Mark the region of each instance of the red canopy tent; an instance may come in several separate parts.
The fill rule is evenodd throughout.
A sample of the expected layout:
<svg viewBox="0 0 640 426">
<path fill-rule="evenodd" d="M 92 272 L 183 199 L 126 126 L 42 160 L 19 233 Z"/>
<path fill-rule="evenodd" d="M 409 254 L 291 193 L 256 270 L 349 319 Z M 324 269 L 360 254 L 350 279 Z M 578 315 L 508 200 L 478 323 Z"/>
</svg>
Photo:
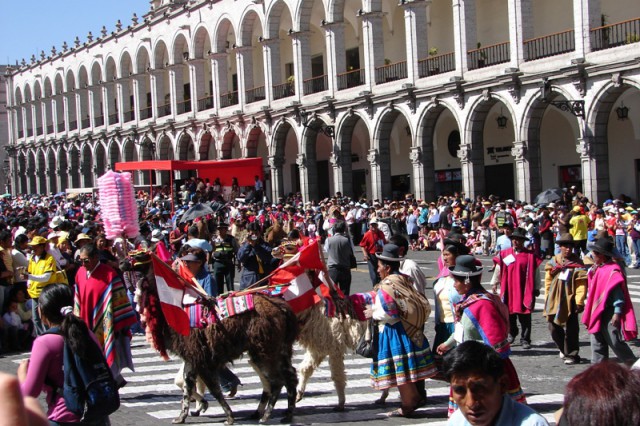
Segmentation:
<svg viewBox="0 0 640 426">
<path fill-rule="evenodd" d="M 198 177 L 204 179 L 209 178 L 212 183 L 218 177 L 222 186 L 231 186 L 232 178 L 236 176 L 239 186 L 254 186 L 256 176 L 263 180 L 263 175 L 262 158 L 249 158 L 247 159 L 192 161 L 164 160 L 134 161 L 136 162 L 119 162 L 115 164 L 115 170 L 119 172 L 126 171 L 133 171 L 150 170 L 170 171 L 170 181 L 172 208 L 173 211 L 173 183 L 175 170 L 194 170 L 198 173 Z"/>
</svg>

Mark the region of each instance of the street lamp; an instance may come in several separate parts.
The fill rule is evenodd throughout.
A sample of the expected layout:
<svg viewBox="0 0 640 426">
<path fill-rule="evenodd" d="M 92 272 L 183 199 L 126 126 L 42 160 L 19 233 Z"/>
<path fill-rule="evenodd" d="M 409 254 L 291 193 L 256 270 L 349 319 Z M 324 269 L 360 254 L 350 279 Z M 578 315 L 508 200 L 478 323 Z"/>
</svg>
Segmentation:
<svg viewBox="0 0 640 426">
<path fill-rule="evenodd" d="M 320 132 L 328 137 L 333 139 L 335 134 L 335 127 L 332 125 L 327 125 L 320 120 L 320 124 L 317 124 L 317 120 L 315 120 L 311 123 L 309 123 L 309 112 L 306 111 L 300 108 L 296 109 L 296 115 L 302 126 L 316 132 Z"/>
<path fill-rule="evenodd" d="M 507 117 L 503 115 L 503 111 L 501 107 L 501 112 L 499 116 L 496 118 L 497 124 L 499 129 L 505 129 L 507 126 Z"/>
<path fill-rule="evenodd" d="M 616 113 L 619 121 L 620 120 L 624 120 L 628 119 L 629 108 L 625 106 L 624 106 L 623 102 L 621 102 L 619 107 L 616 108 Z"/>
</svg>

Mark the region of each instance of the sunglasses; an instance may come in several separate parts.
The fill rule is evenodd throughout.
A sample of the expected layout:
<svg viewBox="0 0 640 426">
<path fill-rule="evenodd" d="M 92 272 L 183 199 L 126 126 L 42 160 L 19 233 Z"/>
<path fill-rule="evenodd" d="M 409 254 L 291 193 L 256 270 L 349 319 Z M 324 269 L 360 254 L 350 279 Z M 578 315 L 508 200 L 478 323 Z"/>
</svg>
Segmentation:
<svg viewBox="0 0 640 426">
<path fill-rule="evenodd" d="M 87 258 L 83 258 L 85 259 L 78 259 L 79 262 L 83 264 L 87 264 L 91 262 L 91 259 Z"/>
</svg>

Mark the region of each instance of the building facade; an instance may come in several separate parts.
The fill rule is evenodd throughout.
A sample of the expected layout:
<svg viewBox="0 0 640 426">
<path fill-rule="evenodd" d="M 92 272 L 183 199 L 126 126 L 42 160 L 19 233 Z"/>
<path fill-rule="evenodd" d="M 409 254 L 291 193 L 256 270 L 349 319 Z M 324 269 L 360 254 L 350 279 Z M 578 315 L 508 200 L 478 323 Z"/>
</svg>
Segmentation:
<svg viewBox="0 0 640 426">
<path fill-rule="evenodd" d="M 335 193 L 372 198 L 395 197 L 411 192 L 423 200 L 460 189 L 468 196 L 491 193 L 530 201 L 544 188 L 576 185 L 595 202 L 623 193 L 638 200 L 640 191 L 640 3 L 636 0 L 378 0 L 153 0 L 148 14 L 107 30 L 35 57 L 6 72 L 9 101 L 9 151 L 14 192 L 56 192 L 71 187 L 89 187 L 116 162 L 158 159 L 199 160 L 262 157 L 272 199 L 299 190 L 305 199 L 317 199 Z M 166 172 L 137 173 L 138 184 L 170 182 Z"/>
<path fill-rule="evenodd" d="M 7 87 L 5 74 L 7 66 L 0 65 L 0 166 L 2 167 L 0 171 L 0 190 L 10 193 L 12 189 L 10 176 L 11 172 L 9 160 L 5 147 L 7 147 L 9 143 L 8 116 L 7 107 L 8 96 L 7 95 Z"/>
</svg>

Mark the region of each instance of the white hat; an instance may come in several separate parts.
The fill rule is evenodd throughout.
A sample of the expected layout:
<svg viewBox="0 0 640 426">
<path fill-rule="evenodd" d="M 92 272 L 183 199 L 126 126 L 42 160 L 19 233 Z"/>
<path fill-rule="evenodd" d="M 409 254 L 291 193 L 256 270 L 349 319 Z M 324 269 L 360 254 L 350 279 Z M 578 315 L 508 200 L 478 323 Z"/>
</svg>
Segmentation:
<svg viewBox="0 0 640 426">
<path fill-rule="evenodd" d="M 151 242 L 157 242 L 161 240 L 163 236 L 162 231 L 159 229 L 154 229 L 152 232 L 151 238 Z"/>
<path fill-rule="evenodd" d="M 56 232 L 51 232 L 50 234 L 49 232 L 47 239 L 50 240 L 55 239 L 53 238 L 58 238 L 60 235 Z"/>
<path fill-rule="evenodd" d="M 52 220 L 51 221 L 51 225 L 50 223 L 51 228 L 56 228 L 62 224 L 64 220 L 62 217 L 58 216 L 54 216 Z"/>
<path fill-rule="evenodd" d="M 378 222 L 376 218 L 372 218 L 369 222 L 369 224 L 377 224 Z"/>
</svg>

